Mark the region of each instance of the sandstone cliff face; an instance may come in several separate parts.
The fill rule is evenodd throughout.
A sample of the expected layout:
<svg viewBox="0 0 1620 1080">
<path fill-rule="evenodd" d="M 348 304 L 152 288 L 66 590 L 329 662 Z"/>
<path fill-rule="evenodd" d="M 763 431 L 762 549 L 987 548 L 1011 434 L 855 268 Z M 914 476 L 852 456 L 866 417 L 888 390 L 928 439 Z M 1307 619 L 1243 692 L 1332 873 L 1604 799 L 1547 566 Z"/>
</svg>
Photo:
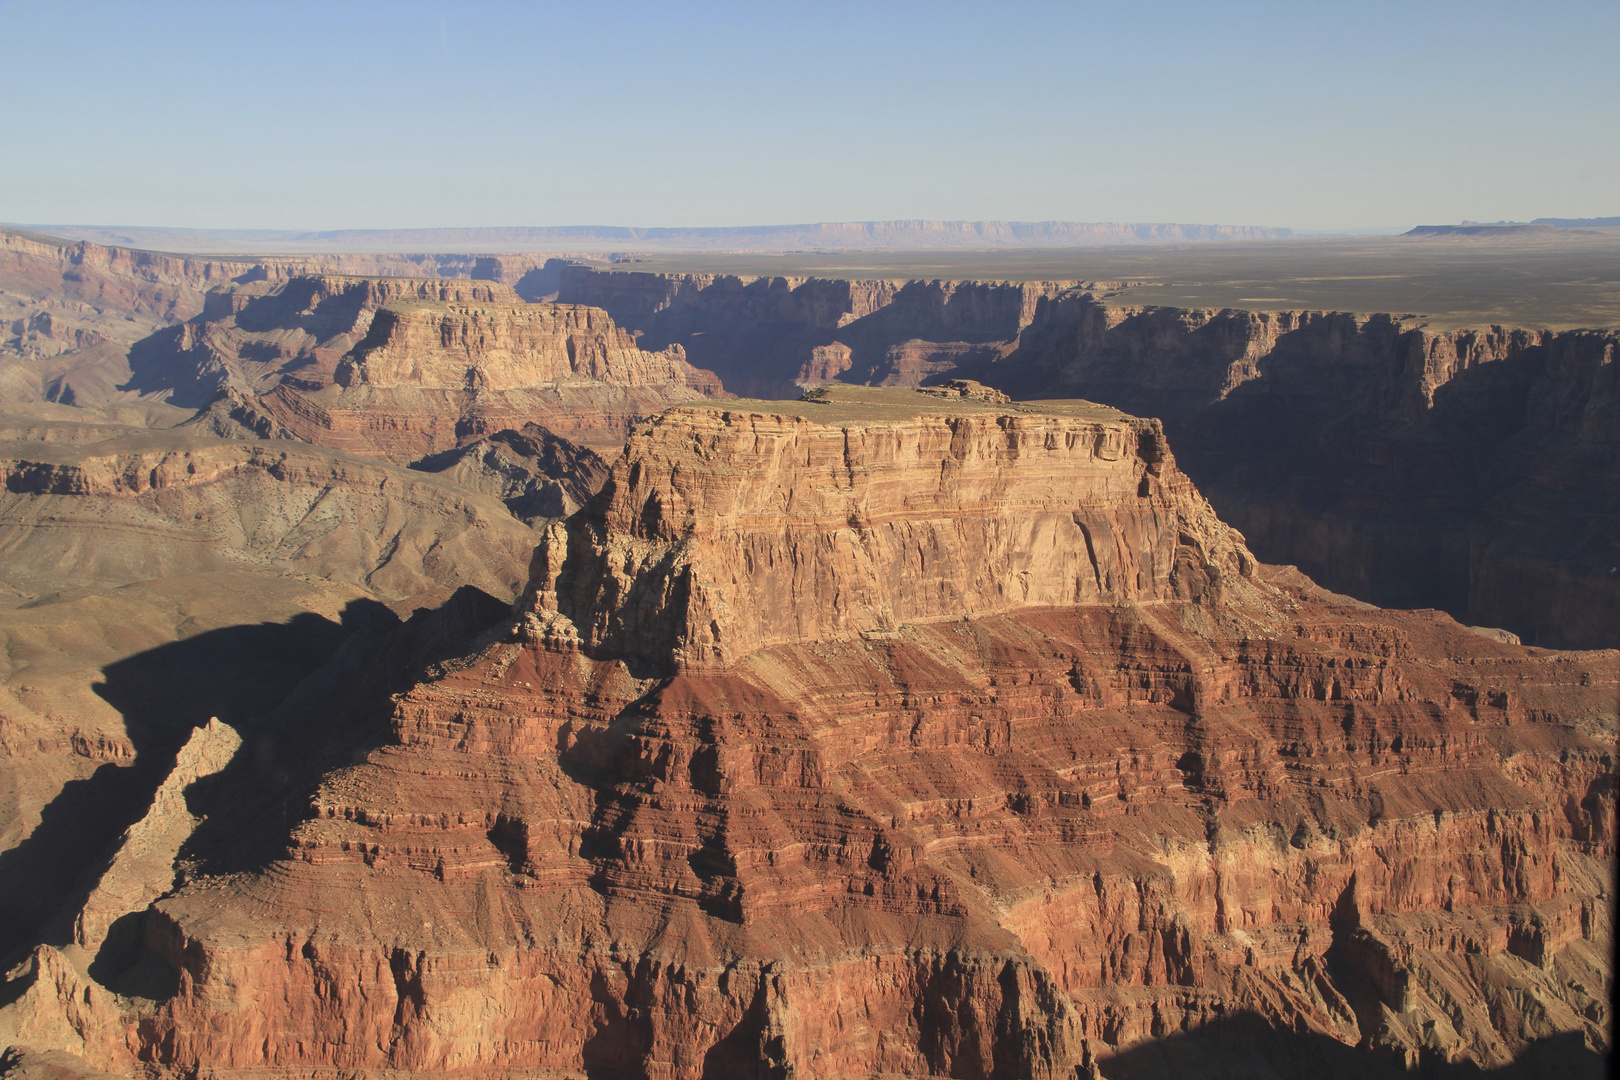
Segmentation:
<svg viewBox="0 0 1620 1080">
<path fill-rule="evenodd" d="M 572 621 L 587 651 L 639 657 L 684 668 L 723 665 L 766 646 L 893 629 L 904 623 L 990 614 L 1024 606 L 1188 599 L 1214 592 L 1223 578 L 1252 570 L 1252 560 L 1174 466 L 1157 423 L 1082 404 L 1021 412 L 997 405 L 929 398 L 905 390 L 888 396 L 843 390 L 791 409 L 761 402 L 675 408 L 634 432 L 603 495 L 583 514 L 552 530 L 536 554 L 532 585 L 536 610 Z"/>
<path fill-rule="evenodd" d="M 487 282 L 399 278 L 348 278 L 329 275 L 304 275 L 281 281 L 258 280 L 207 293 L 202 312 L 193 320 L 140 342 L 131 352 L 132 378 L 127 388 L 144 393 L 167 391 L 171 399 L 194 407 L 206 404 L 223 392 L 262 393 L 284 384 L 296 389 L 315 390 L 330 385 L 344 355 L 365 339 L 379 310 L 389 304 L 410 301 L 515 303 L 519 300 L 509 287 Z"/>
<path fill-rule="evenodd" d="M 516 298 L 500 286 L 521 283 L 540 268 L 542 260 L 525 257 L 482 258 L 450 255 L 329 255 L 270 258 L 211 258 L 185 257 L 0 230 L 0 357 L 0 397 L 23 401 L 60 400 L 86 407 L 118 400 L 116 387 L 132 377 L 125 354 L 136 341 L 210 310 L 217 320 L 219 307 L 265 301 L 266 296 L 303 277 L 315 281 L 291 288 L 289 295 L 327 299 L 352 287 L 319 280 L 334 275 L 362 275 L 393 280 L 473 278 L 501 284 L 481 292 L 453 291 L 442 299 Z M 311 341 L 287 335 L 258 345 L 271 354 L 246 357 L 262 367 L 275 358 L 312 360 Z M 340 301 L 308 321 L 318 339 L 321 323 L 346 302 Z M 326 379 L 341 349 L 327 357 L 314 357 L 317 375 L 324 360 Z M 391 297 L 429 295 L 409 286 Z M 219 345 L 231 356 L 240 341 L 223 341 Z M 189 339 L 178 347 L 191 350 L 199 344 Z M 52 357 L 73 357 L 52 364 Z"/>
<path fill-rule="evenodd" d="M 722 392 L 715 377 L 686 363 L 678 348 L 648 353 L 599 309 L 523 303 L 507 285 L 484 281 L 304 275 L 285 281 L 258 281 L 209 294 L 208 309 L 194 320 L 139 342 L 130 353 L 133 375 L 124 388 L 211 413 L 198 421 L 212 434 L 295 439 L 404 464 L 534 420 L 575 441 L 616 449 L 632 422 L 682 400 Z"/>
<path fill-rule="evenodd" d="M 287 1075 L 314 1071 L 611 1074 L 646 1077 L 919 1075 L 1063 1077 L 1131 1068 L 1132 1054 L 1166 1036 L 1262 1024 L 1251 1067 L 1294 1032 L 1404 1067 L 1450 1059 L 1495 1067 L 1559 1032 L 1607 1049 L 1618 653 L 1549 653 L 1486 639 L 1433 612 L 1383 612 L 1323 592 L 1293 572 L 1254 567 L 1167 459 L 1142 450 L 1152 426 L 1101 408 L 1031 408 L 880 396 L 859 402 L 687 407 L 639 429 L 608 486 L 541 550 L 514 630 L 399 697 L 389 745 L 324 779 L 281 859 L 261 873 L 191 882 L 151 908 L 146 939 L 179 980 L 167 1001 L 106 1000 L 43 949 L 32 962 L 90 1064 Z M 935 619 L 929 566 L 909 553 L 968 565 L 976 616 Z M 1028 566 L 1029 596 L 1005 556 L 1079 521 L 1094 543 L 1072 533 Z M 849 588 L 860 605 L 780 567 L 797 557 Z M 1115 459 L 1094 452 L 1112 432 L 1139 437 Z M 799 602 L 769 606 L 765 583 Z"/>
</svg>

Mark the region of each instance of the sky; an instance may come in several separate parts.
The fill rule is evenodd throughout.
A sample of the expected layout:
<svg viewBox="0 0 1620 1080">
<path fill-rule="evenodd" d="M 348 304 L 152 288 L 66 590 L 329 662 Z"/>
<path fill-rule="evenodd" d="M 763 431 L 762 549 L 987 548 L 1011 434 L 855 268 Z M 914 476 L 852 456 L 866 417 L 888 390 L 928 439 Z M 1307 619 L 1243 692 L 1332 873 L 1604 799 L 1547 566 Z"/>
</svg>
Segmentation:
<svg viewBox="0 0 1620 1080">
<path fill-rule="evenodd" d="M 335 2 L 76 3 L 69 0 L 0 0 L 0 221 L 45 224 L 301 229 L 578 225 L 715 226 L 911 218 L 1226 223 L 1328 230 L 1620 214 L 1620 2 L 1603 2 L 1191 3 L 1115 0 L 1111 3 L 778 3 Z"/>
</svg>

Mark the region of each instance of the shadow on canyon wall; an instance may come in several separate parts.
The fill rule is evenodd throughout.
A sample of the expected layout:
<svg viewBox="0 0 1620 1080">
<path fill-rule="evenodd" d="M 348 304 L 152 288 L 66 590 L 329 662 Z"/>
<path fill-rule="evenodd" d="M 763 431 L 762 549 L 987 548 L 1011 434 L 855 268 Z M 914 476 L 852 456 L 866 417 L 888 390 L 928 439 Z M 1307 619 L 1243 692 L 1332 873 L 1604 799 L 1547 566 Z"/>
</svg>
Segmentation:
<svg viewBox="0 0 1620 1080">
<path fill-rule="evenodd" d="M 1101 1063 L 1100 1074 L 1108 1080 L 1159 1080 L 1165 1076 L 1188 1080 L 1459 1080 L 1598 1080 L 1609 1075 L 1609 1056 L 1589 1047 L 1581 1033 L 1565 1033 L 1535 1040 L 1512 1063 L 1496 1068 L 1483 1068 L 1469 1061 L 1447 1062 L 1438 1051 L 1409 1063 L 1374 1051 L 1348 1046 L 1324 1035 L 1282 1028 L 1247 1010 L 1227 1017 L 1190 1032 L 1178 1033 L 1135 1046 Z"/>
<path fill-rule="evenodd" d="M 509 616 L 510 606 L 469 585 L 402 620 L 385 605 L 370 599 L 350 601 L 337 622 L 309 612 L 282 623 L 249 624 L 213 630 L 106 665 L 94 691 L 120 712 L 136 754 L 130 765 L 104 764 L 87 778 L 69 782 L 42 812 L 40 825 L 20 845 L 0 854 L 0 954 L 11 964 L 38 941 L 63 945 L 70 939 L 73 897 L 90 887 L 124 830 L 143 816 L 191 731 L 215 715 L 241 733 L 243 745 L 225 770 L 192 784 L 185 794 L 192 813 L 206 816 L 181 852 L 181 860 L 208 874 L 259 868 L 282 853 L 287 829 L 306 812 L 305 797 L 325 770 L 360 757 L 387 738 L 391 694 L 430 664 L 460 653 L 472 639 Z"/>
<path fill-rule="evenodd" d="M 1515 331 L 1434 337 L 1387 318 L 1306 314 L 1259 355 L 1244 358 L 1256 335 L 1252 313 L 1226 311 L 1193 328 L 1176 312 L 1148 310 L 1106 327 L 1096 306 L 1061 316 L 1066 300 L 1042 302 L 1017 351 L 1003 361 L 964 366 L 959 372 L 1023 398 L 1080 396 L 1162 420 L 1179 464 L 1263 561 L 1296 565 L 1324 586 L 1385 607 L 1443 609 L 1465 623 L 1507 628 L 1531 644 L 1557 648 L 1620 647 L 1620 383 L 1613 368 L 1614 336 L 1590 331 L 1547 336 Z"/>
<path fill-rule="evenodd" d="M 691 363 L 716 372 L 731 393 L 768 398 L 797 398 L 800 384 L 916 385 L 972 377 L 1018 398 L 1083 397 L 1163 420 L 1180 464 L 1264 561 L 1296 565 L 1326 586 L 1387 607 L 1439 607 L 1468 624 L 1504 627 L 1532 644 L 1561 648 L 1620 647 L 1620 368 L 1613 331 L 1543 331 L 1490 326 L 1436 331 L 1408 316 L 1114 306 L 1106 295 L 1057 283 L 874 281 L 610 272 L 569 264 L 559 271 L 559 300 L 599 305 L 653 348 L 682 344 Z"/>
</svg>

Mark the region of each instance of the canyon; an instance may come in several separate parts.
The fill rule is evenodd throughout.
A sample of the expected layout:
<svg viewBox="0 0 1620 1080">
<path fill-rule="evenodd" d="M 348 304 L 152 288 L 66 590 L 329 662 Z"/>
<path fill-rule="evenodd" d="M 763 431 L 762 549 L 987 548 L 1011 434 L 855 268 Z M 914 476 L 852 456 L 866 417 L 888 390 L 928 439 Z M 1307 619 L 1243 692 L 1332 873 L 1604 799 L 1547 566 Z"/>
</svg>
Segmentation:
<svg viewBox="0 0 1620 1080">
<path fill-rule="evenodd" d="M 1158 425 L 1090 404 L 1006 404 L 966 383 L 950 394 L 838 388 L 796 405 L 728 400 L 675 407 L 636 431 L 598 496 L 542 536 L 513 619 L 394 699 L 384 744 L 323 775 L 275 852 L 245 871 L 216 838 L 193 838 L 179 885 L 139 911 L 141 947 L 107 965 L 97 986 L 76 972 L 83 942 L 35 948 L 9 1016 L 16 1040 L 62 1045 L 97 1068 L 236 1075 L 410 1071 L 487 1075 L 1134 1075 L 1131 1052 L 1178 1032 L 1207 1039 L 1254 1022 L 1363 1049 L 1366 1069 L 1506 1064 L 1572 1035 L 1557 1061 L 1589 1069 L 1608 1045 L 1616 711 L 1620 653 L 1554 653 L 1492 639 L 1434 612 L 1386 612 L 1323 591 L 1298 572 L 1259 564 L 1178 469 Z M 237 783 L 201 793 L 208 820 L 250 818 L 265 792 Z"/>
<path fill-rule="evenodd" d="M 1 232 L 0 294 L 12 335 L 0 347 L 0 808 L 0 1074 L 23 1076 L 1012 1076 L 1597 1075 L 1610 1054 L 1620 590 L 1615 331 L 1595 322 L 1528 327 L 1417 313 L 1156 305 L 1156 283 L 1127 276 L 905 278 L 629 269 L 599 256 L 348 253 L 196 258 Z"/>
</svg>

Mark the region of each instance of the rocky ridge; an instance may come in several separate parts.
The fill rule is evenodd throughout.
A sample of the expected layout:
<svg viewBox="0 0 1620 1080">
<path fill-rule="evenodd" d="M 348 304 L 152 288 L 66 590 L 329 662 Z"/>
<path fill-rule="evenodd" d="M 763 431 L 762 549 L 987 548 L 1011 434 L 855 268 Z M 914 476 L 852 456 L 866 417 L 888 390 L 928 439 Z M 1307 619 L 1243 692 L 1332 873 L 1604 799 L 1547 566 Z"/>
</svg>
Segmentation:
<svg viewBox="0 0 1620 1080">
<path fill-rule="evenodd" d="M 467 489 L 496 495 L 514 515 L 532 525 L 571 515 L 591 497 L 609 477 L 609 464 L 591 450 L 574 444 L 531 422 L 519 430 L 504 430 L 457 449 L 429 456 L 411 464 L 413 469 L 445 475 Z"/>
<path fill-rule="evenodd" d="M 74 587 L 249 568 L 300 570 L 373 587 L 398 598 L 433 588 L 470 583 L 510 596 L 521 581 L 518 565 L 532 547 L 534 535 L 496 500 L 467 490 L 438 477 L 294 443 L 259 443 L 150 434 L 84 445 L 0 443 L 0 540 L 7 552 L 7 592 L 13 604 L 59 591 L 65 566 L 71 567 Z M 64 551 L 61 539 L 72 528 L 76 546 Z"/>
<path fill-rule="evenodd" d="M 208 412 L 196 421 L 213 434 L 291 438 L 403 464 L 536 419 L 558 433 L 605 447 L 619 443 L 630 422 L 682 400 L 721 392 L 718 379 L 687 364 L 679 347 L 648 353 L 599 309 L 523 302 L 509 287 L 492 282 L 396 278 L 348 278 L 304 275 L 282 282 L 255 282 L 210 293 L 202 315 L 144 340 L 131 349 L 128 389 Z"/>
<path fill-rule="evenodd" d="M 1575 1039 L 1575 1065 L 1608 1048 L 1616 715 L 1620 654 L 1544 652 L 1485 638 L 1434 612 L 1384 612 L 1321 591 L 1296 573 L 1257 565 L 1176 468 L 1153 425 L 1093 405 L 1016 407 L 967 398 L 836 391 L 823 402 L 690 405 L 639 428 L 605 488 L 539 549 L 514 631 L 425 679 L 397 700 L 392 744 L 325 778 L 280 860 L 255 876 L 191 881 L 150 909 L 146 943 L 179 979 L 172 997 L 150 1001 L 98 992 L 48 947 L 35 951 L 23 1008 L 57 1016 L 90 1064 L 184 1073 L 205 1062 L 220 1075 L 405 1070 L 477 1074 L 1113 1076 L 1154 1040 L 1262 1022 L 1273 1035 L 1249 1052 L 1256 1069 L 1288 1031 L 1363 1050 L 1365 1071 L 1458 1061 L 1495 1068 L 1563 1033 Z M 928 584 L 933 559 L 979 565 L 959 578 L 975 613 L 941 618 Z M 1007 554 L 1062 532 L 1049 565 L 1014 566 Z M 795 602 L 753 610 L 770 588 Z M 794 581 L 795 559 L 825 571 Z"/>
</svg>

